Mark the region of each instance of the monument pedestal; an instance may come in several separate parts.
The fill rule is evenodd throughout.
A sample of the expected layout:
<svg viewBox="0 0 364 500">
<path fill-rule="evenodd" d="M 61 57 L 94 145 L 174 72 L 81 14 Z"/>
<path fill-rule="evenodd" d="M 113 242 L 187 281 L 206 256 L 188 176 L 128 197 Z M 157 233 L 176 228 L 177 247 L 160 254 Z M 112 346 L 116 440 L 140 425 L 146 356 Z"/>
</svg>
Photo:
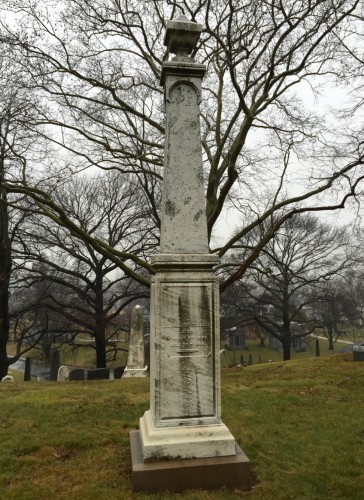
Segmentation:
<svg viewBox="0 0 364 500">
<path fill-rule="evenodd" d="M 177 492 L 195 488 L 212 489 L 221 488 L 250 490 L 250 463 L 221 419 L 220 386 L 220 357 L 219 300 L 218 279 L 213 275 L 212 268 L 218 258 L 208 254 L 160 254 L 152 260 L 157 272 L 152 281 L 151 296 L 151 407 L 140 420 L 140 429 L 130 434 L 133 490 L 155 491 L 168 490 Z"/>
<path fill-rule="evenodd" d="M 166 490 L 173 492 L 180 492 L 190 489 L 216 489 L 225 487 L 231 490 L 239 489 L 245 491 L 250 490 L 251 486 L 250 462 L 239 446 L 234 442 L 235 450 L 234 455 L 221 457 L 199 458 L 180 460 L 164 460 L 148 462 L 144 461 L 139 431 L 131 431 L 130 436 L 133 491 L 140 491 L 155 492 Z"/>
<path fill-rule="evenodd" d="M 177 459 L 200 458 L 224 456 L 235 455 L 235 441 L 225 424 L 202 425 L 158 428 L 154 427 L 150 411 L 147 411 L 140 420 L 140 438 L 145 462 L 161 459 Z"/>
</svg>

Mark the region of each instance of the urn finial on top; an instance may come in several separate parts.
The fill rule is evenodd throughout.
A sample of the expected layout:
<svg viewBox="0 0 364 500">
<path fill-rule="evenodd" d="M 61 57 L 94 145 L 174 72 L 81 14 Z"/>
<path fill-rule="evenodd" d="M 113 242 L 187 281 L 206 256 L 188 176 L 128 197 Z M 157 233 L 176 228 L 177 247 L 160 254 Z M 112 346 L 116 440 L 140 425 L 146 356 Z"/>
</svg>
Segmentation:
<svg viewBox="0 0 364 500">
<path fill-rule="evenodd" d="M 177 58 L 182 57 L 188 57 L 194 49 L 202 31 L 202 25 L 188 20 L 183 14 L 176 19 L 168 21 L 166 31 L 164 42 L 164 45 L 167 46 L 170 53 L 176 54 Z"/>
</svg>

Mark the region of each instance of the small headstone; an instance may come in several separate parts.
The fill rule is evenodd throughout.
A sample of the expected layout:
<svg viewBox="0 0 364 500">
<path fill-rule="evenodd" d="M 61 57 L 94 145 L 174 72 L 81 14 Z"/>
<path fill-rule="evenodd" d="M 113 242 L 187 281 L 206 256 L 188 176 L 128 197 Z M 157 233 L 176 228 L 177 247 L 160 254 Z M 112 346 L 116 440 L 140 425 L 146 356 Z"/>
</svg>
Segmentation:
<svg viewBox="0 0 364 500">
<path fill-rule="evenodd" d="M 31 359 L 30 357 L 26 357 L 25 359 L 24 376 L 24 381 L 30 381 L 31 379 Z"/>
<path fill-rule="evenodd" d="M 248 362 L 248 366 L 251 366 L 253 363 L 252 356 L 251 352 L 249 355 Z"/>
<path fill-rule="evenodd" d="M 354 345 L 353 348 L 353 361 L 364 361 L 364 343 L 356 345 Z"/>
<path fill-rule="evenodd" d="M 134 377 L 143 377 L 147 376 L 147 366 L 145 366 L 144 338 L 143 317 L 143 310 L 141 306 L 137 305 L 133 308 L 131 331 L 130 336 L 128 358 L 127 365 L 123 374 L 123 378 Z"/>
<path fill-rule="evenodd" d="M 146 337 L 144 337 L 144 347 L 145 359 L 145 363 L 148 367 L 148 371 L 149 371 L 150 361 L 150 337 L 149 335 Z"/>
<path fill-rule="evenodd" d="M 88 370 L 87 375 L 87 380 L 103 380 L 107 379 L 107 381 L 110 377 L 110 369 L 108 368 L 97 368 L 99 369 L 94 369 Z M 115 376 L 115 371 L 114 373 L 114 378 Z"/>
<path fill-rule="evenodd" d="M 320 339 L 316 338 L 315 345 L 316 353 L 316 357 L 320 357 L 320 347 L 319 340 Z"/>
<path fill-rule="evenodd" d="M 71 369 L 69 372 L 69 381 L 84 381 L 85 377 L 85 370 L 75 368 L 77 369 Z"/>
<path fill-rule="evenodd" d="M 116 368 L 114 368 L 114 379 L 120 379 L 122 376 L 124 372 L 125 368 L 125 366 L 120 366 Z"/>
<path fill-rule="evenodd" d="M 71 368 L 67 366 L 61 366 L 58 370 L 57 381 L 68 381 Z"/>
<path fill-rule="evenodd" d="M 60 355 L 59 350 L 55 349 L 51 351 L 50 374 L 50 381 L 57 381 L 58 372 L 60 365 Z"/>
</svg>

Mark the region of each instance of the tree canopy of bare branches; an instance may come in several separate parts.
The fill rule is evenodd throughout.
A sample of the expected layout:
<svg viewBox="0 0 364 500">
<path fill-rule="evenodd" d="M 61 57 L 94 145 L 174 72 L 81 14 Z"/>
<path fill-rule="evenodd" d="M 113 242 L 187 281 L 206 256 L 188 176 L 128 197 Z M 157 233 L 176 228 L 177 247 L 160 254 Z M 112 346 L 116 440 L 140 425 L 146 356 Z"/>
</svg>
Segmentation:
<svg viewBox="0 0 364 500">
<path fill-rule="evenodd" d="M 293 341 L 313 332 L 320 325 L 311 314 L 307 314 L 308 306 L 318 308 L 323 299 L 321 289 L 330 287 L 323 284 L 330 281 L 334 282 L 341 273 L 342 277 L 354 263 L 357 255 L 349 245 L 348 233 L 345 229 L 332 227 L 319 221 L 317 217 L 305 214 L 288 220 L 265 247 L 245 277 L 244 286 L 235 285 L 234 290 L 225 292 L 230 308 L 240 312 L 242 318 L 248 316 L 282 344 L 284 361 L 290 359 L 290 352 Z M 302 323 L 302 328 L 293 328 Z M 242 242 L 242 247 L 250 246 Z M 239 261 L 239 254 L 235 256 Z"/>
<path fill-rule="evenodd" d="M 163 94 L 158 82 L 163 61 L 168 57 L 163 42 L 166 21 L 181 14 L 204 25 L 204 29 L 195 57 L 208 67 L 201 106 L 202 142 L 206 179 L 206 211 L 212 251 L 223 258 L 237 241 L 259 226 L 264 228 L 259 239 L 236 271 L 221 288 L 225 288 L 243 275 L 282 224 L 295 213 L 342 208 L 349 197 L 357 196 L 362 178 L 363 148 L 362 130 L 353 117 L 330 113 L 323 103 L 328 88 L 334 84 L 359 89 L 358 78 L 353 83 L 348 70 L 357 64 L 357 53 L 353 48 L 361 35 L 362 3 L 358 0 L 302 0 L 298 1 L 196 0 L 138 2 L 131 0 L 71 0 L 64 3 L 2 0 L 1 6 L 8 13 L 1 26 L 1 40 L 26 73 L 33 89 L 45 104 L 39 108 L 38 124 L 44 127 L 42 133 L 63 151 L 69 169 L 76 171 L 94 166 L 107 170 L 115 169 L 138 180 L 143 198 L 149 203 L 149 226 L 158 232 L 160 185 L 163 175 Z M 45 214 L 118 264 L 135 279 L 147 285 L 145 274 L 133 271 L 134 264 L 154 272 L 147 259 L 120 251 L 103 240 L 91 236 L 67 217 L 49 190 L 27 173 L 19 182 L 7 181 L 7 190 L 32 197 L 40 213 Z M 225 234 L 222 245 L 214 245 L 214 228 L 232 206 L 241 216 L 234 235 Z M 311 105 L 305 105 L 304 95 L 310 95 Z"/>
<path fill-rule="evenodd" d="M 96 367 L 106 367 L 108 352 L 112 350 L 116 353 L 115 343 L 110 347 L 120 333 L 124 309 L 136 299 L 148 297 L 148 290 L 133 280 L 104 255 L 98 253 L 90 244 L 72 236 L 64 228 L 37 214 L 29 216 L 21 231 L 15 236 L 14 255 L 17 265 L 13 274 L 12 285 L 13 293 L 18 295 L 16 316 L 38 318 L 47 317 L 46 324 L 33 335 L 32 343 L 36 343 L 41 335 L 64 339 L 71 343 L 77 342 L 79 336 L 94 341 L 89 345 L 96 350 Z M 68 181 L 57 193 L 57 202 L 71 219 L 91 235 L 102 239 L 112 246 L 117 246 L 126 252 L 145 257 L 154 250 L 156 239 L 150 233 L 144 206 L 140 203 L 138 186 L 128 181 L 117 172 L 113 172 L 108 175 L 84 176 Z M 27 290 L 33 291 L 31 298 Z M 25 339 L 28 343 L 31 334 Z"/>
</svg>

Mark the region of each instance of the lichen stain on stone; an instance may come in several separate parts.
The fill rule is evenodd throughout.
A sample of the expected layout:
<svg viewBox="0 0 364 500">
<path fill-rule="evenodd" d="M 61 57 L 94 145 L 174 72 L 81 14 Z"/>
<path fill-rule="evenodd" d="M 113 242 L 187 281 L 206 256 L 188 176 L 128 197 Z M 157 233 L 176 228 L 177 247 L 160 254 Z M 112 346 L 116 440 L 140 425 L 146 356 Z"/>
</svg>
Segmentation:
<svg viewBox="0 0 364 500">
<path fill-rule="evenodd" d="M 175 203 L 170 200 L 167 200 L 165 206 L 165 214 L 171 217 L 175 217 L 176 213 L 176 207 Z"/>
<path fill-rule="evenodd" d="M 203 288 L 202 286 L 201 297 L 201 317 L 206 325 L 209 325 L 209 330 L 211 327 L 211 317 L 212 305 L 210 301 L 210 296 L 208 288 L 205 285 Z M 212 339 L 211 335 L 209 335 L 205 337 L 207 341 L 207 345 L 210 350 L 212 347 L 211 343 Z"/>
<path fill-rule="evenodd" d="M 204 179 L 203 174 L 203 170 L 201 169 L 196 169 L 196 178 L 198 183 L 203 183 Z"/>
<path fill-rule="evenodd" d="M 191 197 L 187 197 L 184 201 L 185 206 L 186 205 L 191 201 Z"/>
<path fill-rule="evenodd" d="M 182 409 L 185 416 L 190 416 L 196 413 L 196 409 L 192 407 L 193 403 L 196 403 L 196 394 L 193 394 L 192 385 L 192 379 L 194 372 L 194 365 L 188 357 L 179 357 L 179 371 L 180 375 L 182 392 L 181 397 Z M 181 347 L 189 348 L 191 343 L 191 337 L 190 322 L 191 324 L 189 298 L 188 293 L 184 290 L 178 298 L 179 334 L 179 343 Z"/>
<path fill-rule="evenodd" d="M 186 457 L 178 456 L 180 455 L 175 456 L 167 455 L 163 454 L 166 452 L 160 447 L 158 447 L 156 451 L 149 457 L 143 460 L 146 463 L 161 462 L 180 460 Z"/>
<path fill-rule="evenodd" d="M 196 378 L 195 383 L 196 387 L 197 403 L 197 415 L 201 415 L 200 395 L 198 380 L 198 376 L 196 372 L 195 376 Z"/>
<path fill-rule="evenodd" d="M 199 210 L 195 215 L 194 217 L 194 221 L 197 222 L 204 213 L 204 211 L 203 210 Z"/>
</svg>

